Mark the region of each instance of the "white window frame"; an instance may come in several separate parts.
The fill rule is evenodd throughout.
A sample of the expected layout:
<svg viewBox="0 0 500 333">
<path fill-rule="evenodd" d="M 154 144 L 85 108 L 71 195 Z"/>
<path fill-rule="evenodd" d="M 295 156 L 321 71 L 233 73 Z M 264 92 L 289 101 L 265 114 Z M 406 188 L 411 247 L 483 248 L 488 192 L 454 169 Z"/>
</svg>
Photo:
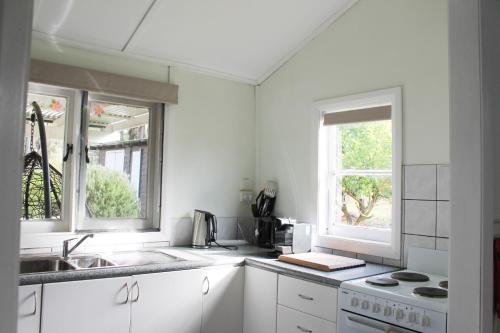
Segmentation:
<svg viewBox="0 0 500 333">
<path fill-rule="evenodd" d="M 315 119 L 317 138 L 317 203 L 318 231 L 317 240 L 319 246 L 341 250 L 384 257 L 394 259 L 400 259 L 401 245 L 401 181 L 402 159 L 402 91 L 400 87 L 318 101 L 314 104 L 318 115 Z M 338 112 L 384 105 L 392 105 L 391 114 L 392 134 L 392 219 L 390 235 L 386 235 L 379 229 L 368 227 L 359 227 L 341 226 L 343 236 L 330 234 L 328 230 L 330 210 L 329 197 L 330 186 L 329 165 L 328 131 L 322 124 L 323 118 L 326 113 Z M 363 232 L 366 236 L 369 232 L 373 237 L 362 237 Z"/>
<path fill-rule="evenodd" d="M 86 196 L 85 189 L 87 164 L 83 155 L 80 161 L 79 184 L 78 188 L 79 202 L 78 220 L 76 226 L 76 231 L 122 231 L 126 230 L 133 231 L 158 231 L 160 227 L 160 204 L 161 180 L 161 173 L 162 139 L 163 113 L 161 104 L 136 100 L 127 98 L 91 93 L 84 93 L 82 101 L 83 105 L 81 125 L 81 151 L 84 151 L 88 137 L 88 106 L 90 101 L 95 101 L 135 106 L 148 108 L 150 112 L 148 142 L 148 194 L 146 214 L 146 218 L 132 218 L 128 219 L 118 218 L 101 219 L 93 218 L 89 218 L 85 216 L 85 202 Z"/>
<path fill-rule="evenodd" d="M 21 233 L 28 233 L 64 232 L 69 230 L 75 219 L 74 211 L 75 195 L 74 196 L 76 182 L 75 175 L 76 175 L 75 151 L 69 155 L 68 159 L 63 165 L 63 186 L 62 201 L 61 220 L 50 219 L 36 220 L 21 220 Z M 40 94 L 61 97 L 65 98 L 67 102 L 66 108 L 63 150 L 66 154 L 66 144 L 74 144 L 78 131 L 78 126 L 81 101 L 81 92 L 77 90 L 34 83 L 30 82 L 28 85 L 28 93 Z"/>
</svg>

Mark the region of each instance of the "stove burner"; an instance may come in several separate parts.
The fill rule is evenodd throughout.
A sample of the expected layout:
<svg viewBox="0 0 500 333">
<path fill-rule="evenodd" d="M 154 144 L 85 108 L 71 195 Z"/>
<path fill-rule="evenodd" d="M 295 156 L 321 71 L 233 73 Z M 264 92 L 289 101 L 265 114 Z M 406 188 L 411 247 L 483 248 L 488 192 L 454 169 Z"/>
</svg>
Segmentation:
<svg viewBox="0 0 500 333">
<path fill-rule="evenodd" d="M 446 289 L 448 289 L 448 281 L 446 280 L 442 281 L 439 282 L 439 287 Z"/>
<path fill-rule="evenodd" d="M 448 293 L 447 290 L 439 288 L 429 287 L 417 287 L 419 288 L 415 288 L 413 292 L 418 295 L 426 297 L 437 298 L 446 298 Z"/>
<path fill-rule="evenodd" d="M 410 272 L 398 272 L 391 274 L 391 278 L 396 279 L 401 281 L 414 282 L 424 282 L 429 281 L 429 277 L 426 275 L 418 273 Z"/>
<path fill-rule="evenodd" d="M 379 277 L 372 277 L 374 278 L 369 278 L 365 280 L 368 283 L 373 285 L 387 287 L 391 287 L 399 285 L 399 283 L 397 280 L 389 278 Z"/>
</svg>

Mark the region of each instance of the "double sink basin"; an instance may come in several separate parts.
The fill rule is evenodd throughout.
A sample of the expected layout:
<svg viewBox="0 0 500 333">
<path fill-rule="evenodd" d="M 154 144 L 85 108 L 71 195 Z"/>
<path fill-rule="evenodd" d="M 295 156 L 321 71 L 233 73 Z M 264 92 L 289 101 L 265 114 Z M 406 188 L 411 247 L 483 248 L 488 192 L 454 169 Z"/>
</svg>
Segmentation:
<svg viewBox="0 0 500 333">
<path fill-rule="evenodd" d="M 49 272 L 70 271 L 88 269 L 133 266 L 153 264 L 165 264 L 185 260 L 160 251 L 143 251 L 133 251 L 115 252 L 104 254 L 76 255 L 65 258 L 53 255 L 39 256 L 22 257 L 20 263 L 20 273 L 24 274 Z"/>
</svg>

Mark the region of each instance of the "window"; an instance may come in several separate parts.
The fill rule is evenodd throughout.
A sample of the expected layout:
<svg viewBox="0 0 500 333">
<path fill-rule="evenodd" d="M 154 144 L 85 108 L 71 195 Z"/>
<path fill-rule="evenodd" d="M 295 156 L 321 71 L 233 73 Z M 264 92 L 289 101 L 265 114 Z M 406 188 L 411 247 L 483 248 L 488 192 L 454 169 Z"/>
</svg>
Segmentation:
<svg viewBox="0 0 500 333">
<path fill-rule="evenodd" d="M 24 148 L 25 152 L 25 169 L 22 182 L 23 203 L 21 208 L 23 231 L 34 232 L 119 229 L 159 229 L 159 211 L 161 156 L 163 121 L 162 104 L 91 94 L 87 92 L 30 83 L 26 116 Z M 47 200 L 43 156 L 47 156 L 49 168 L 49 206 Z M 32 104 L 35 100 L 42 112 L 36 116 Z M 46 139 L 44 145 L 40 131 L 42 125 Z"/>
<path fill-rule="evenodd" d="M 400 89 L 392 89 L 341 98 L 316 103 L 322 116 L 319 127 L 319 197 L 320 243 L 324 246 L 361 253 L 373 254 L 391 258 L 399 258 L 400 235 L 401 169 L 401 116 Z"/>
<path fill-rule="evenodd" d="M 82 122 L 82 135 L 86 143 L 83 149 L 87 153 L 88 162 L 82 163 L 80 182 L 81 186 L 80 201 L 80 229 L 140 229 L 151 228 L 154 215 L 159 213 L 159 184 L 152 181 L 160 176 L 158 164 L 161 144 L 158 124 L 162 123 L 161 112 L 156 104 L 135 101 L 121 98 L 92 94 L 88 96 L 87 106 Z"/>
<path fill-rule="evenodd" d="M 71 206 L 68 201 L 69 186 L 71 182 L 71 164 L 62 162 L 66 149 L 66 144 L 73 133 L 70 124 L 73 120 L 73 108 L 75 104 L 75 92 L 71 90 L 34 84 L 30 83 L 25 116 L 24 145 L 24 168 L 22 182 L 22 196 L 21 217 L 24 226 L 29 226 L 29 231 L 63 231 L 68 229 L 68 214 Z M 44 186 L 44 158 L 46 156 L 49 168 L 50 181 Z M 48 186 L 50 205 L 46 206 L 45 195 L 45 186 Z M 40 115 L 34 111 L 33 101 L 40 107 Z M 41 135 L 40 126 L 43 126 L 44 134 L 44 141 Z"/>
</svg>

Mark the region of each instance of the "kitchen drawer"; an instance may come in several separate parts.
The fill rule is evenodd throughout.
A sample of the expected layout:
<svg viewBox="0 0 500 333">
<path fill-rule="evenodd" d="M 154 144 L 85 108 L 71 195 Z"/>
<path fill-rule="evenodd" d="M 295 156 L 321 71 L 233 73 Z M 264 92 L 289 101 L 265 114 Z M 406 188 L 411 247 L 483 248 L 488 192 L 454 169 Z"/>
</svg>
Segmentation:
<svg viewBox="0 0 500 333">
<path fill-rule="evenodd" d="M 337 288 L 330 287 L 289 277 L 281 275 L 279 276 L 278 291 L 278 303 L 287 307 L 294 309 L 334 322 L 336 322 L 337 307 Z"/>
<path fill-rule="evenodd" d="M 336 324 L 332 322 L 316 317 L 279 305 L 278 304 L 277 315 L 277 333 L 336 333 Z"/>
</svg>

